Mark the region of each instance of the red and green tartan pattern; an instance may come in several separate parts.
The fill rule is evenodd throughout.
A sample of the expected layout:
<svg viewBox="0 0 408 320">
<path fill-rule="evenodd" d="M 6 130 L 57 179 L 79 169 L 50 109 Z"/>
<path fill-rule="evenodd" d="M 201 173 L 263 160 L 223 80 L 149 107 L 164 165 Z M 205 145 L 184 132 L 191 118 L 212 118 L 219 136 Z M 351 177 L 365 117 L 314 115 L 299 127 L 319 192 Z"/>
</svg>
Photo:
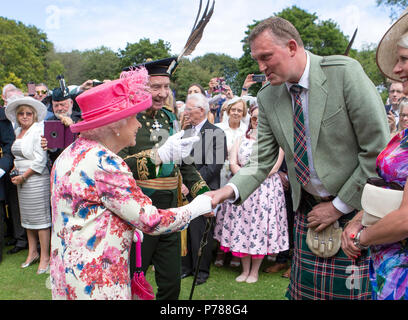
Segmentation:
<svg viewBox="0 0 408 320">
<path fill-rule="evenodd" d="M 342 249 L 333 258 L 321 258 L 314 255 L 309 249 L 306 242 L 307 228 L 307 213 L 311 211 L 313 205 L 307 204 L 301 206 L 295 214 L 294 229 L 294 248 L 291 271 L 291 277 L 286 296 L 289 300 L 367 300 L 371 299 L 371 285 L 369 279 L 369 254 L 362 257 L 358 263 L 348 258 L 344 253 Z M 351 213 L 339 220 L 341 226 L 353 217 L 355 213 Z M 302 203 L 306 202 L 302 198 Z"/>
<path fill-rule="evenodd" d="M 310 173 L 307 154 L 307 150 L 304 115 L 302 105 L 300 94 L 302 90 L 302 87 L 298 85 L 293 85 L 290 90 L 294 98 L 294 160 L 296 175 L 298 182 L 305 186 L 309 182 L 310 178 Z"/>
</svg>

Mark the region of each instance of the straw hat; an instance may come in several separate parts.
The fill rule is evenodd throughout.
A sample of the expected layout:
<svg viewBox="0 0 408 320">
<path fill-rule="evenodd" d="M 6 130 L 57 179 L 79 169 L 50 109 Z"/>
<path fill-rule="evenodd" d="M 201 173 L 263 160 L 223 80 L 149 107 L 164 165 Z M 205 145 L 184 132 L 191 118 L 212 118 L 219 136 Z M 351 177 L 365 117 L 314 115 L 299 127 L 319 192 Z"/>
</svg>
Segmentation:
<svg viewBox="0 0 408 320">
<path fill-rule="evenodd" d="M 32 107 L 36 110 L 38 121 L 39 122 L 43 121 L 45 118 L 47 113 L 47 109 L 45 105 L 41 102 L 33 98 L 28 96 L 23 96 L 25 97 L 19 97 L 11 100 L 8 100 L 8 102 L 7 106 L 5 110 L 6 117 L 13 123 L 17 123 L 16 116 L 16 111 L 19 106 L 23 105 L 27 105 Z"/>
<path fill-rule="evenodd" d="M 76 100 L 82 112 L 82 121 L 70 126 L 71 131 L 74 133 L 97 128 L 120 120 L 136 114 L 149 108 L 152 104 L 152 98 L 150 93 L 146 91 L 146 87 L 148 79 L 148 74 L 146 68 L 139 68 L 129 70 L 131 71 L 121 73 L 120 79 L 111 81 L 92 88 L 77 96 Z"/>
<path fill-rule="evenodd" d="M 376 56 L 376 61 L 378 66 L 380 70 L 387 78 L 398 81 L 402 81 L 393 73 L 393 69 L 398 59 L 397 50 L 397 43 L 401 36 L 408 31 L 408 7 L 402 14 L 398 20 L 392 25 L 384 35 L 379 44 L 377 49 Z"/>
</svg>

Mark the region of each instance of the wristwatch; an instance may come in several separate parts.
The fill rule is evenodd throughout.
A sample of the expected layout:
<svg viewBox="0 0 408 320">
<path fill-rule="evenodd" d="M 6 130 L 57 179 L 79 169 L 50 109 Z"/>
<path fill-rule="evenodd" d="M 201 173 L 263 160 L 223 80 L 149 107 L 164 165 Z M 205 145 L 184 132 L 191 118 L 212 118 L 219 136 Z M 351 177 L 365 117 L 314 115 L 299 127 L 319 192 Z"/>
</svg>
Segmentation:
<svg viewBox="0 0 408 320">
<path fill-rule="evenodd" d="M 360 238 L 361 234 L 364 229 L 364 228 L 360 230 L 357 234 L 353 241 L 354 245 L 360 249 L 361 250 L 368 250 L 369 248 L 369 246 L 365 246 L 360 243 Z"/>
</svg>

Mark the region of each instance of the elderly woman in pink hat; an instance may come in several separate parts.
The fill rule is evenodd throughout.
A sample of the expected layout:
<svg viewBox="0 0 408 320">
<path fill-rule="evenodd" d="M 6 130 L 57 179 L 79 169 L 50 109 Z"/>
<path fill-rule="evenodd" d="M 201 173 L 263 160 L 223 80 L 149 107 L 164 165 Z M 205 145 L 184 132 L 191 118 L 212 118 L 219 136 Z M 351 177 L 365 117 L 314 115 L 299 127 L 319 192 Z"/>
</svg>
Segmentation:
<svg viewBox="0 0 408 320">
<path fill-rule="evenodd" d="M 51 262 L 50 266 L 52 295 L 53 299 L 131 299 L 131 285 L 128 267 L 130 246 L 136 232 L 154 234 L 179 231 L 187 227 L 189 221 L 200 215 L 211 212 L 211 202 L 209 197 L 202 195 L 187 206 L 165 210 L 160 210 L 153 206 L 150 199 L 144 195 L 136 183 L 128 166 L 116 153 L 125 147 L 135 145 L 136 134 L 141 125 L 135 115 L 151 106 L 152 99 L 146 88 L 148 76 L 146 69 L 143 68 L 122 73 L 121 78 L 101 85 L 83 93 L 76 99 L 82 111 L 82 121 L 70 127 L 73 132 L 80 132 L 78 139 L 64 150 L 54 164 L 51 174 L 52 237 L 51 242 Z M 196 139 L 181 139 L 182 132 L 170 139 L 157 150 L 156 161 L 165 162 L 179 160 L 189 154 Z"/>
</svg>

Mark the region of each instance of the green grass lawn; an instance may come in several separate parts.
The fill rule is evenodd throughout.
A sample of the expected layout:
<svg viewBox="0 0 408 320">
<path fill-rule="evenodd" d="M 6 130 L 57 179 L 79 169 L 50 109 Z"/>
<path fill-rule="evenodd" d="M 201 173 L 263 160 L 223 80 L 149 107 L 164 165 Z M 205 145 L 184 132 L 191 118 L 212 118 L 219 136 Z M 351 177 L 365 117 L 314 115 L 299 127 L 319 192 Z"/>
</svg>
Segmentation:
<svg viewBox="0 0 408 320">
<path fill-rule="evenodd" d="M 261 272 L 257 283 L 252 284 L 242 283 L 238 283 L 234 280 L 240 273 L 241 268 L 232 268 L 227 265 L 223 267 L 219 268 L 212 265 L 209 278 L 206 283 L 195 287 L 193 300 L 285 300 L 284 296 L 289 282 L 289 280 L 281 277 L 283 271 L 276 274 L 268 274 Z M 3 260 L 0 264 L 0 300 L 51 300 L 51 293 L 46 284 L 49 274 L 37 275 L 38 263 L 25 269 L 21 269 L 20 266 L 26 259 L 27 250 L 20 251 L 17 254 L 9 255 L 5 252 L 12 247 L 5 247 L 3 254 Z M 189 298 L 193 277 L 189 277 L 182 280 L 181 287 L 180 300 L 188 300 Z M 157 289 L 154 278 L 154 272 L 150 268 L 146 276 L 147 280 L 151 283 L 155 291 Z M 270 265 L 270 262 L 264 260 L 261 270 Z"/>
</svg>

